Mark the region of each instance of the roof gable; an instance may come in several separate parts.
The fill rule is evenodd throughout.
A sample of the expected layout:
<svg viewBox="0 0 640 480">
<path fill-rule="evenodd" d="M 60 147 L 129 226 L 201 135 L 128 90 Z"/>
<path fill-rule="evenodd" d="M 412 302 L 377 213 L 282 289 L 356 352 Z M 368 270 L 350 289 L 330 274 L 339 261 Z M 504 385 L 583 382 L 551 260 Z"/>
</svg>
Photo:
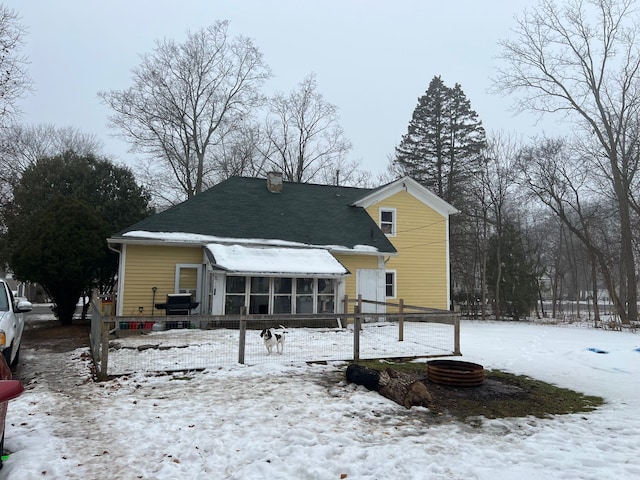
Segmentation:
<svg viewBox="0 0 640 480">
<path fill-rule="evenodd" d="M 285 182 L 280 193 L 269 192 L 266 179 L 232 177 L 184 202 L 143 220 L 116 234 L 112 238 L 124 237 L 129 232 L 176 232 L 230 239 L 254 239 L 275 240 L 312 245 L 353 248 L 360 246 L 370 246 L 381 252 L 393 253 L 397 251 L 364 208 L 355 202 L 360 198 L 369 195 L 371 189 Z"/>
<path fill-rule="evenodd" d="M 384 199 L 401 191 L 406 191 L 444 217 L 460 212 L 457 209 L 442 199 L 425 187 L 410 177 L 404 177 L 379 188 L 371 191 L 354 202 L 354 206 L 366 208 Z"/>
</svg>

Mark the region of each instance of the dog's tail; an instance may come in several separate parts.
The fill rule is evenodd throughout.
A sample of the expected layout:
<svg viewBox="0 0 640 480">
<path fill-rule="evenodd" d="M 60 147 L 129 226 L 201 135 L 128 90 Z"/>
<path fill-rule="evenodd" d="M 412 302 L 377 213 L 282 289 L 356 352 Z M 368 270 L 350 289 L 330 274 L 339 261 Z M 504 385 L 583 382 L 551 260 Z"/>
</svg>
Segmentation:
<svg viewBox="0 0 640 480">
<path fill-rule="evenodd" d="M 287 330 L 286 327 L 280 324 L 279 326 L 282 331 L 281 333 L 285 334 L 289 332 L 285 331 Z"/>
</svg>

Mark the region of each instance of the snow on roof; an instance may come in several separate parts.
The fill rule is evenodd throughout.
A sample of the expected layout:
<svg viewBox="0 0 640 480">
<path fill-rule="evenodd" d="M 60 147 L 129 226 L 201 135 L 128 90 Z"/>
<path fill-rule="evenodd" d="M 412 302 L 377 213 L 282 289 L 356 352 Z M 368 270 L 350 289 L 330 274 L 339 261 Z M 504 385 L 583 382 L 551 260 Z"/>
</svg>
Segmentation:
<svg viewBox="0 0 640 480">
<path fill-rule="evenodd" d="M 138 230 L 124 233 L 123 237 L 163 241 L 166 242 L 208 244 L 215 242 L 251 245 L 292 247 L 314 247 L 326 250 L 345 252 L 372 253 L 379 253 L 376 247 L 368 245 L 356 245 L 352 248 L 339 245 L 312 245 L 276 239 L 245 239 L 220 237 L 189 233 L 177 232 L 158 232 L 142 231 Z"/>
<path fill-rule="evenodd" d="M 215 264 L 231 272 L 246 273 L 303 274 L 334 275 L 344 275 L 350 272 L 339 262 L 326 249 L 312 248 L 268 247 L 254 247 L 238 245 L 227 245 L 212 243 L 205 246 L 215 258 Z"/>
</svg>

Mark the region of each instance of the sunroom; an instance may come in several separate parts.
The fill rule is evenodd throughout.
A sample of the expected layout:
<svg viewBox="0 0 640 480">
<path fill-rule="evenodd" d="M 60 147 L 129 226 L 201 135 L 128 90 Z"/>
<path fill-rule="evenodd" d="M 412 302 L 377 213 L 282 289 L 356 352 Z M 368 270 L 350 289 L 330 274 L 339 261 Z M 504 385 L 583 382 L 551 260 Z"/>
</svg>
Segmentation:
<svg viewBox="0 0 640 480">
<path fill-rule="evenodd" d="M 239 314 L 241 307 L 246 306 L 248 314 L 292 314 L 341 313 L 342 307 L 338 299 L 343 298 L 345 291 L 345 279 L 350 273 L 327 249 L 315 248 L 226 244 L 211 243 L 205 246 L 209 279 L 209 293 L 207 301 L 211 314 Z"/>
</svg>

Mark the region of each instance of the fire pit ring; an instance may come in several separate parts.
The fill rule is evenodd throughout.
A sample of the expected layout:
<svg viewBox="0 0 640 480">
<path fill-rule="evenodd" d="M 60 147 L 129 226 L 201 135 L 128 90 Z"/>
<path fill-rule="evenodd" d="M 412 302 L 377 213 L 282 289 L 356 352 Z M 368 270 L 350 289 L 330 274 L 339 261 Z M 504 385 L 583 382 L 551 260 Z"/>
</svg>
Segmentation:
<svg viewBox="0 0 640 480">
<path fill-rule="evenodd" d="M 428 381 L 441 385 L 461 387 L 474 387 L 482 385 L 484 381 L 484 370 L 483 366 L 475 363 L 452 360 L 433 360 L 427 362 L 427 369 L 426 373 Z"/>
</svg>

